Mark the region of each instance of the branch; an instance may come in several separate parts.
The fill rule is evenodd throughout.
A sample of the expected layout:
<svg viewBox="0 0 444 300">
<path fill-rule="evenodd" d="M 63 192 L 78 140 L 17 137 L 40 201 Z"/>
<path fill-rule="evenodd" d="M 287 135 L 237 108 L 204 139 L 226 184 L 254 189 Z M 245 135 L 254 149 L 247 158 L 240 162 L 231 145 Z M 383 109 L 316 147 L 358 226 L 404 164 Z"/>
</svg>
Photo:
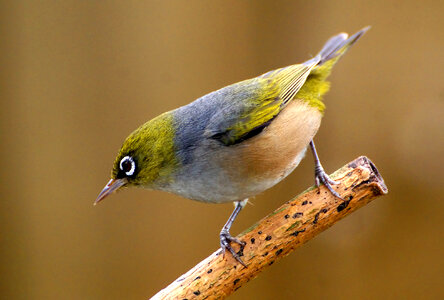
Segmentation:
<svg viewBox="0 0 444 300">
<path fill-rule="evenodd" d="M 292 200 L 287 202 L 263 219 L 239 235 L 238 238 L 246 242 L 246 246 L 241 250 L 238 245 L 233 245 L 240 254 L 247 267 L 243 267 L 228 253 L 223 257 L 219 249 L 161 291 L 154 295 L 152 299 L 223 299 L 238 289 L 244 284 L 255 277 L 267 267 L 289 254 L 294 250 L 347 215 L 368 203 L 376 197 L 386 194 L 388 190 L 383 180 L 375 166 L 368 158 L 362 156 L 343 167 L 331 175 L 332 179 L 340 181 L 337 190 L 346 201 L 335 198 L 323 185 L 319 189 L 312 187 L 307 190 Z"/>
</svg>

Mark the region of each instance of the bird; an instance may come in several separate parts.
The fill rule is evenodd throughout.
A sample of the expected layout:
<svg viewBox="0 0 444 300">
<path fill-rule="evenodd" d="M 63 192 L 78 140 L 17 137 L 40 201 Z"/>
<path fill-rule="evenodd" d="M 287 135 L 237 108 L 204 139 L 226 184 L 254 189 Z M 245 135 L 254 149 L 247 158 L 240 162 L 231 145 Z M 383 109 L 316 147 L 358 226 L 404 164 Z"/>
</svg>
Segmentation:
<svg viewBox="0 0 444 300">
<path fill-rule="evenodd" d="M 349 37 L 346 33 L 337 34 L 329 39 L 318 54 L 305 62 L 273 70 L 254 78 L 235 83 L 210 93 L 186 105 L 164 113 L 150 120 L 131 133 L 124 141 L 113 164 L 111 178 L 95 200 L 94 205 L 115 191 L 128 187 L 138 187 L 169 192 L 189 199 L 210 203 L 234 203 L 234 209 L 219 235 L 223 255 L 228 251 L 239 263 L 246 266 L 230 243 L 236 243 L 243 247 L 246 243 L 230 235 L 231 225 L 250 198 L 276 185 L 294 170 L 310 148 L 314 157 L 315 184 L 318 188 L 322 183 L 335 196 L 343 200 L 333 187 L 337 183 L 328 176 L 320 161 L 313 140 L 320 126 L 325 109 L 323 98 L 331 86 L 327 79 L 334 65 L 352 45 L 366 33 L 370 27 L 366 27 Z"/>
</svg>

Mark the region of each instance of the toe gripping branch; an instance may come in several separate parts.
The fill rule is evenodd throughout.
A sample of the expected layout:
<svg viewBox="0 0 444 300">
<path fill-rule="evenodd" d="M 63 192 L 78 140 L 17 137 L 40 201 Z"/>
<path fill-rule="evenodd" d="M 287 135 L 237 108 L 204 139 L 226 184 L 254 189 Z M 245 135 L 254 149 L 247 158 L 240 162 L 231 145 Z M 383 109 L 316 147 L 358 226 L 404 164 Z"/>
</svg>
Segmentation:
<svg viewBox="0 0 444 300">
<path fill-rule="evenodd" d="M 247 267 L 240 257 L 242 255 L 243 249 L 246 243 L 234 237 L 232 237 L 229 231 L 234 221 L 239 213 L 249 200 L 247 199 L 235 202 L 235 208 L 226 223 L 222 229 L 220 233 L 220 243 L 222 250 L 222 254 L 225 256 L 226 249 L 230 252 L 235 259 L 245 267 Z M 241 246 L 240 250 L 237 254 L 230 244 L 232 242 L 236 243 Z"/>
<path fill-rule="evenodd" d="M 246 243 L 236 238 L 231 236 L 229 232 L 225 230 L 222 230 L 220 234 L 220 244 L 222 249 L 222 253 L 225 257 L 225 253 L 227 249 L 235 259 L 241 264 L 245 267 L 247 267 L 240 257 L 240 256 L 244 255 L 242 253 Z M 230 243 L 233 242 L 239 244 L 241 248 L 239 252 L 235 252 L 235 250 L 231 247 Z"/>
<path fill-rule="evenodd" d="M 313 139 L 310 143 L 310 146 L 314 157 L 315 163 L 315 183 L 318 188 L 319 188 L 321 183 L 323 183 L 327 188 L 335 197 L 340 198 L 340 199 L 346 201 L 333 189 L 332 185 L 338 185 L 339 183 L 331 179 L 330 178 L 324 170 L 320 162 L 314 143 Z"/>
<path fill-rule="evenodd" d="M 315 183 L 318 188 L 319 188 L 321 183 L 325 185 L 330 192 L 336 197 L 340 199 L 346 201 L 333 189 L 332 185 L 337 185 L 340 183 L 331 179 L 324 170 L 321 164 L 317 164 L 315 167 Z"/>
</svg>

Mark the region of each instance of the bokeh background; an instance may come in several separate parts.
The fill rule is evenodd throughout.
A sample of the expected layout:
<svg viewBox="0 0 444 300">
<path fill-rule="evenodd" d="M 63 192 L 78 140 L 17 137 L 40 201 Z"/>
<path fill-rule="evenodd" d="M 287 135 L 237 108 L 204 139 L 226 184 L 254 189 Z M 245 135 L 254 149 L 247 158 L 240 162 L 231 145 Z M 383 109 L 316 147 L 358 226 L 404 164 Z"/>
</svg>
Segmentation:
<svg viewBox="0 0 444 300">
<path fill-rule="evenodd" d="M 218 248 L 218 232 L 232 210 L 232 204 L 218 205 L 202 204 L 161 192 L 126 189 L 93 208 L 93 201 L 108 179 L 113 160 L 124 138 L 134 129 L 148 119 L 228 84 L 258 75 L 269 70 L 305 60 L 315 54 L 330 36 L 342 31 L 354 32 L 367 25 L 373 27 L 337 65 L 332 76 L 332 89 L 326 99 L 327 111 L 316 140 L 319 153 L 325 168 L 331 172 L 360 155 L 368 155 L 378 167 L 390 190 L 389 195 L 378 199 L 335 225 L 237 291 L 230 299 L 444 299 L 443 142 L 444 121 L 443 50 L 443 1 L 50 1 L 0 1 L 1 196 L 0 225 L 1 269 L 0 298 L 5 299 L 147 299 Z M 283 182 L 252 200 L 254 204 L 243 211 L 231 231 L 237 234 L 313 183 L 313 160 L 309 154 L 297 170 Z"/>
</svg>

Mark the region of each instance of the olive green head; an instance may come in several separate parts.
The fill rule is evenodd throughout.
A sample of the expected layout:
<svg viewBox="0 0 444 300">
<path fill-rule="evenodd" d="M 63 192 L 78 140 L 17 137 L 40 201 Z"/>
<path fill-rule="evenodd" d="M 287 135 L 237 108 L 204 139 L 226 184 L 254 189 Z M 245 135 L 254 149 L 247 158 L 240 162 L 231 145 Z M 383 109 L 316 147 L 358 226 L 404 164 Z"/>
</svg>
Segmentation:
<svg viewBox="0 0 444 300">
<path fill-rule="evenodd" d="M 96 201 L 96 203 L 114 191 L 122 187 L 139 186 L 147 188 L 155 188 L 167 184 L 171 179 L 171 175 L 178 166 L 178 162 L 174 148 L 174 136 L 173 117 L 171 113 L 167 112 L 149 121 L 141 126 L 128 136 L 124 142 L 115 160 L 111 174 L 111 179 L 99 195 Z"/>
</svg>

